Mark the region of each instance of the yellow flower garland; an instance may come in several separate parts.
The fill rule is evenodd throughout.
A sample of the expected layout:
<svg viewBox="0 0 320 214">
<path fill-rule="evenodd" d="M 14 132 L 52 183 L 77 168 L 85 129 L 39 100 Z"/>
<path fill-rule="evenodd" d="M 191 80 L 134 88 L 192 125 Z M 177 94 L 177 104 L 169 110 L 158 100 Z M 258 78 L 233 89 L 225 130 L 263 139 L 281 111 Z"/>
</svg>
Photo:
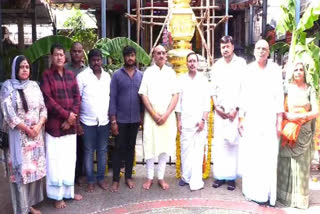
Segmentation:
<svg viewBox="0 0 320 214">
<path fill-rule="evenodd" d="M 213 104 L 212 100 L 211 103 L 211 110 L 209 114 L 208 123 L 208 138 L 207 157 L 203 164 L 204 164 L 205 168 L 203 174 L 203 179 L 207 179 L 209 176 L 211 168 L 211 149 L 212 145 L 213 129 L 213 112 L 212 110 Z M 180 178 L 181 176 L 181 154 L 180 139 L 180 135 L 178 132 L 176 139 L 176 178 Z"/>
<path fill-rule="evenodd" d="M 213 130 L 213 124 L 214 120 L 213 111 L 213 102 L 211 99 L 211 110 L 209 114 L 208 121 L 208 139 L 207 154 L 207 158 L 205 164 L 205 169 L 203 173 L 203 179 L 207 179 L 209 176 L 211 169 L 211 150 L 212 146 Z"/>
</svg>

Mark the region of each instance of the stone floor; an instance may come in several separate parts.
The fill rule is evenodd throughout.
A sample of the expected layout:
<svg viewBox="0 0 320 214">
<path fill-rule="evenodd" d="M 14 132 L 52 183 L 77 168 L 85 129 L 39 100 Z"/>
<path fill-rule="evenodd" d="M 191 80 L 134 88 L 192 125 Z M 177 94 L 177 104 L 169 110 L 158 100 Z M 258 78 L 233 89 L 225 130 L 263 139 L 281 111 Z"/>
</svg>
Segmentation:
<svg viewBox="0 0 320 214">
<path fill-rule="evenodd" d="M 302 210 L 287 208 L 278 203 L 275 208 L 261 207 L 254 203 L 247 201 L 243 196 L 241 190 L 241 179 L 237 180 L 237 188 L 233 191 L 228 191 L 225 186 L 215 189 L 211 187 L 212 183 L 212 177 L 206 180 L 204 189 L 197 191 L 191 192 L 187 186 L 183 187 L 178 186 L 178 181 L 175 177 L 175 165 L 167 165 L 166 174 L 165 178 L 170 185 L 169 191 L 163 191 L 157 184 L 156 180 L 149 191 L 142 189 L 142 184 L 145 179 L 146 170 L 145 165 L 139 165 L 135 166 L 136 175 L 134 175 L 137 187 L 133 189 L 129 190 L 124 183 L 122 178 L 120 185 L 120 189 L 118 193 L 113 193 L 103 190 L 98 187 L 95 188 L 95 192 L 91 193 L 85 192 L 85 187 L 76 186 L 76 193 L 83 194 L 83 201 L 77 201 L 69 200 L 65 209 L 58 210 L 54 208 L 52 200 L 46 199 L 37 206 L 44 214 L 107 214 L 134 213 L 141 214 L 150 213 L 169 214 L 173 213 L 182 214 L 196 213 L 197 214 L 228 214 L 265 213 L 277 213 L 320 214 L 320 171 L 313 171 L 310 180 L 310 208 L 307 210 Z M 0 166 L 0 214 L 12 214 L 12 209 L 9 186 L 7 178 L 3 177 L 3 170 Z M 136 150 L 138 162 L 143 162 L 143 157 L 141 133 L 139 133 Z M 109 172 L 106 178 L 107 182 L 111 185 L 111 172 Z M 174 157 L 170 160 L 175 161 Z"/>
</svg>

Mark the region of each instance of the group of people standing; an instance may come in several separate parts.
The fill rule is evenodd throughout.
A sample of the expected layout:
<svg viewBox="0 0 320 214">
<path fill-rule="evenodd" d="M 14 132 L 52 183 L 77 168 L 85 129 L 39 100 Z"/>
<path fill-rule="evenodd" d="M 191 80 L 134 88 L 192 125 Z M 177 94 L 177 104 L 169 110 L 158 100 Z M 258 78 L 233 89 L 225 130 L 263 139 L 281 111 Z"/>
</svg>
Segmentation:
<svg viewBox="0 0 320 214">
<path fill-rule="evenodd" d="M 65 48 L 59 44 L 54 44 L 51 48 L 51 67 L 43 72 L 40 86 L 35 82 L 30 80 L 30 65 L 25 57 L 21 55 L 16 57 L 12 64 L 12 77 L 4 83 L 1 89 L 2 130 L 9 134 L 9 147 L 4 151 L 7 170 L 9 176 L 14 213 L 26 213 L 41 214 L 39 210 L 33 207 L 43 200 L 42 178 L 46 177 L 46 189 L 47 197 L 55 201 L 54 205 L 57 209 L 66 207 L 65 199 L 81 200 L 82 196 L 74 191 L 74 183 L 83 184 L 82 176 L 86 175 L 87 185 L 86 192 L 93 192 L 96 184 L 104 190 L 109 189 L 105 179 L 107 143 L 108 143 L 110 126 L 112 133 L 115 137 L 116 144 L 113 155 L 113 183 L 110 191 L 118 191 L 119 185 L 120 171 L 123 159 L 125 163 L 125 182 L 130 189 L 136 185 L 132 179 L 132 170 L 136 138 L 143 111 L 142 103 L 138 91 L 142 78 L 142 74 L 136 67 L 136 50 L 132 47 L 128 46 L 123 49 L 124 66 L 111 77 L 102 67 L 102 54 L 100 50 L 96 49 L 91 50 L 88 55 L 89 66 L 87 68 L 83 63 L 84 50 L 80 43 L 74 42 L 70 50 L 71 62 L 66 63 Z M 97 169 L 95 173 L 93 164 L 96 151 Z"/>
<path fill-rule="evenodd" d="M 183 75 L 178 82 L 180 86 L 179 99 L 176 109 L 178 131 L 181 133 L 181 152 L 182 174 L 179 186 L 189 185 L 191 191 L 203 188 L 202 174 L 203 154 L 207 134 L 205 129 L 209 110 L 210 95 L 214 105 L 214 136 L 212 149 L 213 173 L 214 181 L 211 187 L 218 188 L 225 184 L 230 192 L 236 188 L 236 179 L 242 177 L 242 192 L 247 199 L 262 205 L 275 206 L 277 200 L 287 206 L 305 209 L 309 207 L 309 189 L 310 167 L 314 149 L 315 118 L 319 115 L 315 89 L 307 81 L 307 75 L 304 64 L 300 62 L 293 63 L 292 75 L 288 83 L 284 84 L 280 67 L 268 59 L 269 55 L 269 44 L 264 40 L 259 40 L 255 45 L 254 53 L 255 61 L 247 65 L 245 60 L 235 55 L 232 37 L 224 36 L 220 41 L 221 58 L 212 66 L 212 82 L 204 81 L 202 75 L 196 72 L 198 60 L 196 53 L 192 53 L 187 56 L 188 73 Z"/>
<path fill-rule="evenodd" d="M 277 199 L 286 205 L 307 209 L 309 202 L 308 182 L 313 146 L 314 119 L 318 114 L 318 110 L 315 91 L 306 81 L 306 75 L 303 63 L 295 63 L 292 79 L 284 90 L 281 71 L 277 65 L 268 60 L 269 46 L 265 40 L 261 40 L 256 43 L 254 53 L 256 60 L 248 66 L 244 60 L 233 53 L 234 47 L 232 36 L 223 36 L 220 41 L 221 58 L 213 65 L 213 79 L 211 83 L 197 70 L 199 59 L 197 53 L 191 52 L 187 57 L 188 72 L 177 78 L 173 69 L 167 65 L 167 54 L 165 48 L 160 45 L 153 50 L 153 64 L 143 73 L 136 68 L 136 50 L 128 45 L 123 50 L 124 66 L 111 76 L 102 70 L 102 52 L 95 48 L 88 53 L 88 68 L 83 63 L 83 46 L 76 41 L 70 50 L 71 62 L 66 64 L 65 49 L 57 43 L 51 47 L 51 67 L 43 73 L 40 85 L 30 79 L 30 65 L 24 56 L 17 56 L 13 61 L 11 78 L 4 83 L 0 93 L 4 130 L 9 133 L 9 147 L 5 152 L 11 190 L 14 213 L 28 213 L 41 214 L 33 206 L 43 200 L 42 180 L 46 175 L 46 187 L 47 197 L 54 200 L 56 209 L 66 207 L 65 199 L 82 200 L 82 195 L 74 193 L 74 183 L 84 184 L 80 177 L 86 175 L 87 184 L 86 191 L 93 192 L 96 184 L 102 189 L 117 193 L 120 183 L 120 169 L 124 160 L 125 174 L 125 183 L 130 189 L 135 187 L 132 172 L 138 128 L 143 124 L 143 146 L 146 163 L 147 173 L 143 188 L 149 191 L 154 181 L 155 161 L 159 162 L 157 168 L 158 185 L 164 190 L 170 189 L 169 184 L 164 180 L 165 168 L 168 157 L 174 154 L 177 131 L 180 132 L 182 173 L 179 186 L 189 185 L 191 191 L 204 188 L 202 177 L 202 165 L 207 136 L 207 121 L 210 110 L 210 99 L 213 99 L 215 113 L 213 151 L 213 187 L 217 188 L 224 184 L 232 191 L 236 188 L 236 179 L 241 175 L 243 194 L 250 200 L 258 203 L 274 206 Z M 107 143 L 110 131 L 115 137 L 115 145 L 112 157 L 113 178 L 111 188 L 105 181 Z M 93 162 L 96 151 L 97 169 L 95 174 Z"/>
</svg>

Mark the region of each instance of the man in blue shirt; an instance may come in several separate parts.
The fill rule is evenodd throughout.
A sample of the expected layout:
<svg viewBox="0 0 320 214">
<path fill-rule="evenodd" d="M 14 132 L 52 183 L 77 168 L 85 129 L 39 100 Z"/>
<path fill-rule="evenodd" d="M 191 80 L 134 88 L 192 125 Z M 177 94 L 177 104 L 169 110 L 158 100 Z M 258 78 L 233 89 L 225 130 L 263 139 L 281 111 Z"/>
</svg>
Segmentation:
<svg viewBox="0 0 320 214">
<path fill-rule="evenodd" d="M 111 82 L 110 95 L 109 115 L 111 120 L 111 127 L 112 133 L 115 137 L 115 147 L 112 160 L 113 170 L 113 183 L 111 189 L 112 192 L 117 192 L 119 188 L 120 172 L 121 162 L 125 160 L 125 182 L 130 189 L 135 187 L 135 183 L 132 179 L 132 171 L 135 152 L 136 139 L 143 109 L 141 99 L 138 93 L 142 78 L 142 73 L 135 67 L 136 61 L 136 52 L 134 48 L 130 46 L 126 46 L 123 50 L 124 66 L 113 74 Z"/>
</svg>

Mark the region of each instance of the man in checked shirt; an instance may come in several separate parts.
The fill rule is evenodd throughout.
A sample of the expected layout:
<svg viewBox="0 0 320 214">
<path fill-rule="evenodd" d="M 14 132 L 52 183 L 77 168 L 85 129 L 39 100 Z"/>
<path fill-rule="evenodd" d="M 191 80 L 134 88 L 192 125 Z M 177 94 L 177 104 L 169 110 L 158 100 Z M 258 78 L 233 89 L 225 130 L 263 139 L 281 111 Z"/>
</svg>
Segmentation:
<svg viewBox="0 0 320 214">
<path fill-rule="evenodd" d="M 74 183 L 76 156 L 76 121 L 80 106 L 80 98 L 78 85 L 73 72 L 68 70 L 64 69 L 65 57 L 65 51 L 62 45 L 58 44 L 54 44 L 51 48 L 51 58 L 52 64 L 50 68 L 43 73 L 40 87 L 43 93 L 46 106 L 48 110 L 48 117 L 45 129 L 47 171 L 46 184 L 47 194 L 48 198 L 55 200 L 55 207 L 59 209 L 67 207 L 65 201 L 63 200 L 72 198 L 76 200 L 81 200 L 82 196 L 78 194 L 74 194 Z"/>
</svg>

